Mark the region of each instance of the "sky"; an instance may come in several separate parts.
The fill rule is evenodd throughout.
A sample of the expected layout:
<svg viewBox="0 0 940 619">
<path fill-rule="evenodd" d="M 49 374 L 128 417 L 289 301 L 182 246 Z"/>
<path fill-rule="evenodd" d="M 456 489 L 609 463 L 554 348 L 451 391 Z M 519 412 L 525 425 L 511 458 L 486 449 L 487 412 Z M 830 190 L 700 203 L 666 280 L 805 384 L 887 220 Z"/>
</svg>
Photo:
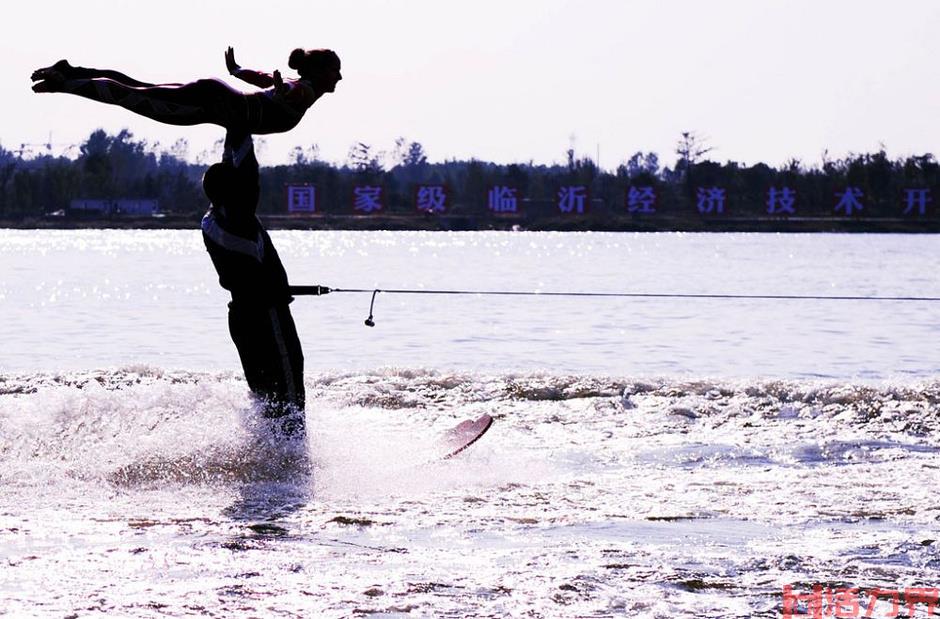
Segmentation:
<svg viewBox="0 0 940 619">
<path fill-rule="evenodd" d="M 613 169 L 637 151 L 656 151 L 664 163 L 673 163 L 677 138 L 685 130 L 705 138 L 714 160 L 779 165 L 793 158 L 818 165 L 825 150 L 831 158 L 886 148 L 891 157 L 940 151 L 940 79 L 940 1 L 928 0 L 348 0 L 205 1 L 31 0 L 6 4 L 0 32 L 3 119 L 0 123 L 0 145 L 8 149 L 52 141 L 55 153 L 82 142 L 97 127 L 113 133 L 126 128 L 137 138 L 165 149 L 181 138 L 188 140 L 188 159 L 210 161 L 220 157 L 221 127 L 169 127 L 119 108 L 64 94 L 34 94 L 30 89 L 30 72 L 64 57 L 78 65 L 117 69 L 146 82 L 177 82 L 216 76 L 241 89 L 253 88 L 226 75 L 223 52 L 231 44 L 241 66 L 291 73 L 286 60 L 293 47 L 329 47 L 340 53 L 344 78 L 334 93 L 321 98 L 290 133 L 265 137 L 258 149 L 262 165 L 288 162 L 293 148 L 317 145 L 322 159 L 341 164 L 356 141 L 390 153 L 398 136 L 422 143 L 431 161 L 473 158 L 497 162 L 561 162 L 572 145 L 578 157 L 598 158 L 602 168 Z"/>
</svg>

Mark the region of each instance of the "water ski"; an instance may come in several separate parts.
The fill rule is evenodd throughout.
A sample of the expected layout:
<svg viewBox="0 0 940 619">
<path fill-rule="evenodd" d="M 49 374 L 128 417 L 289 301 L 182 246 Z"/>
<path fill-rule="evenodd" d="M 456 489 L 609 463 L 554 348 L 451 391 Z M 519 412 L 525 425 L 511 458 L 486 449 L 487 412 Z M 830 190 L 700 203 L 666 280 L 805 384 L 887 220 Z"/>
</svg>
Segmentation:
<svg viewBox="0 0 940 619">
<path fill-rule="evenodd" d="M 466 420 L 446 432 L 438 442 L 438 447 L 441 459 L 450 459 L 469 447 L 485 434 L 493 423 L 493 419 L 489 414 L 484 414 L 475 420 Z"/>
</svg>

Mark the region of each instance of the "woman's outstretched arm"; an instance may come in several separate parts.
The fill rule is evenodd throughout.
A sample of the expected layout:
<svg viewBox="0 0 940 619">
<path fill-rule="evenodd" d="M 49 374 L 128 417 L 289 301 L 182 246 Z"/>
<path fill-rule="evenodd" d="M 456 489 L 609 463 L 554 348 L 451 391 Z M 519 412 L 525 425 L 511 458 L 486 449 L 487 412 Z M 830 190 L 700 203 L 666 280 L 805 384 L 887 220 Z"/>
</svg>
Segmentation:
<svg viewBox="0 0 940 619">
<path fill-rule="evenodd" d="M 246 82 L 261 88 L 268 88 L 275 85 L 275 80 L 272 75 L 264 72 L 241 68 L 235 61 L 234 56 L 234 51 L 232 47 L 228 47 L 225 53 L 225 59 L 227 68 L 230 74 Z"/>
</svg>

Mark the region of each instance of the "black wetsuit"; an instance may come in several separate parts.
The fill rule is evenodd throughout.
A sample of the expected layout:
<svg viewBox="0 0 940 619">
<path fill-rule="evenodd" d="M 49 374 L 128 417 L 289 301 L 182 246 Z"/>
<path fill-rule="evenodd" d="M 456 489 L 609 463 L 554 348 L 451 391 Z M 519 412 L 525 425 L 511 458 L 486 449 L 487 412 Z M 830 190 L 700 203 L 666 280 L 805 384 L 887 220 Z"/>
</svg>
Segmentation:
<svg viewBox="0 0 940 619">
<path fill-rule="evenodd" d="M 303 354 L 288 304 L 293 300 L 289 293 L 287 275 L 269 236 L 255 214 L 259 192 L 259 173 L 251 138 L 233 139 L 227 136 L 224 159 L 224 188 L 211 192 L 207 181 L 207 193 L 213 202 L 202 221 L 203 239 L 219 277 L 220 284 L 233 295 L 229 306 L 229 326 L 250 390 L 263 402 L 263 416 L 278 419 L 277 428 L 290 436 L 303 435 L 305 396 L 303 381 Z"/>
<path fill-rule="evenodd" d="M 279 95 L 273 87 L 260 91 L 246 93 L 235 90 L 222 81 L 214 78 L 202 79 L 184 84 L 155 84 L 138 81 L 118 71 L 79 67 L 58 67 L 58 63 L 48 70 L 57 74 L 58 80 L 45 78 L 33 86 L 37 92 L 60 92 L 69 93 L 107 104 L 117 105 L 136 113 L 163 123 L 180 126 L 189 126 L 206 123 L 219 125 L 231 132 L 266 134 L 286 132 L 297 125 L 312 102 L 304 103 L 297 89 L 312 88 L 301 84 L 301 80 L 288 80 Z"/>
</svg>

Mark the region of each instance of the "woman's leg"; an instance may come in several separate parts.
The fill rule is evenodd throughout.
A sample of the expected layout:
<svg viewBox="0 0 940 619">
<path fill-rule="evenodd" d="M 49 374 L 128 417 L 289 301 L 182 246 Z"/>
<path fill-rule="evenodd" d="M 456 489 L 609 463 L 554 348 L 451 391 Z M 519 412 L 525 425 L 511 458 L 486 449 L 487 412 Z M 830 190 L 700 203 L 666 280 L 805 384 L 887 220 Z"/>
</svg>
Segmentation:
<svg viewBox="0 0 940 619">
<path fill-rule="evenodd" d="M 57 75 L 51 75 L 33 85 L 34 92 L 61 92 L 73 94 L 97 101 L 120 106 L 133 112 L 166 124 L 186 126 L 205 123 L 215 124 L 228 128 L 239 125 L 247 113 L 244 95 L 230 88 L 218 80 L 205 79 L 179 86 L 160 86 L 133 87 L 108 78 L 78 79 L 62 79 Z"/>
<path fill-rule="evenodd" d="M 56 77 L 56 73 L 63 80 L 70 80 L 104 78 L 112 80 L 131 87 L 153 87 L 158 85 L 137 80 L 115 70 L 111 70 L 71 66 L 67 60 L 63 59 L 48 67 L 37 69 L 31 76 L 33 81 L 38 81 Z M 163 86 L 179 86 L 183 84 L 159 84 Z"/>
</svg>

